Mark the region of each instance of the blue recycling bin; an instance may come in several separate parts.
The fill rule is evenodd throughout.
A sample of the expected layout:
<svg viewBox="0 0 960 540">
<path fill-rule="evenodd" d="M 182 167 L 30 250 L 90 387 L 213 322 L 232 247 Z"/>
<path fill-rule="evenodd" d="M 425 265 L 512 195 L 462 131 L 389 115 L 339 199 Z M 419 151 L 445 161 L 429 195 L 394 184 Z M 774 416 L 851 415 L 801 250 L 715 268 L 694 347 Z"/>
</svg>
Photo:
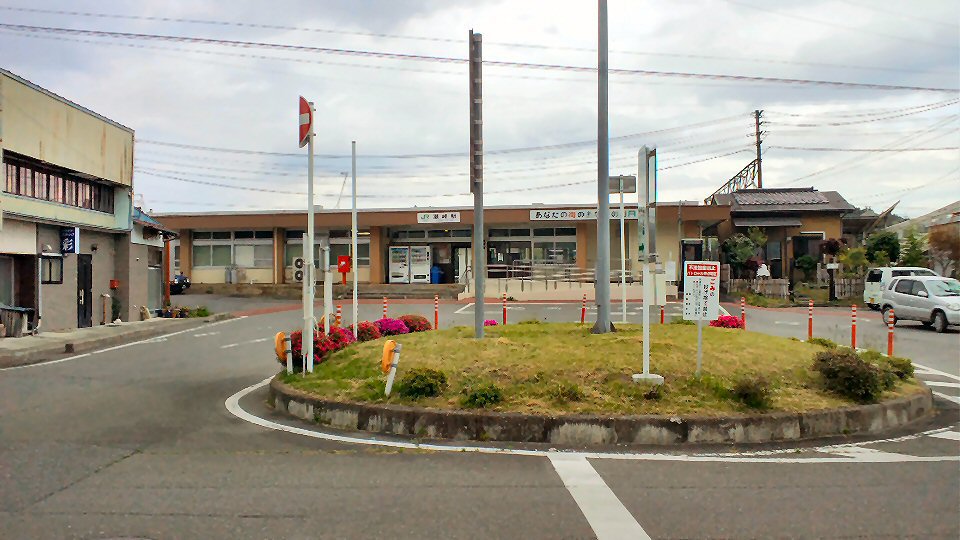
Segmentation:
<svg viewBox="0 0 960 540">
<path fill-rule="evenodd" d="M 435 265 L 431 269 L 431 284 L 439 284 L 441 281 L 442 271 L 440 267 Z"/>
</svg>

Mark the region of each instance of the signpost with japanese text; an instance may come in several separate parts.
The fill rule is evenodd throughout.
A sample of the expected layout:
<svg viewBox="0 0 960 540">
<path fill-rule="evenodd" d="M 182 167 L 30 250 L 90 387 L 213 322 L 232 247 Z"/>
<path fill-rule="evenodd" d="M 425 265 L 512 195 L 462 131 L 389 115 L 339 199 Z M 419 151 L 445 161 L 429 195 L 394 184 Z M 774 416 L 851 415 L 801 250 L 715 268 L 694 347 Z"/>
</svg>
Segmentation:
<svg viewBox="0 0 960 540">
<path fill-rule="evenodd" d="M 719 285 L 720 263 L 713 261 L 685 261 L 684 266 L 684 283 L 683 316 L 684 320 L 697 320 L 697 340 L 698 346 L 696 376 L 701 375 L 702 357 L 702 321 L 707 320 L 716 320 L 719 315 Z"/>
</svg>

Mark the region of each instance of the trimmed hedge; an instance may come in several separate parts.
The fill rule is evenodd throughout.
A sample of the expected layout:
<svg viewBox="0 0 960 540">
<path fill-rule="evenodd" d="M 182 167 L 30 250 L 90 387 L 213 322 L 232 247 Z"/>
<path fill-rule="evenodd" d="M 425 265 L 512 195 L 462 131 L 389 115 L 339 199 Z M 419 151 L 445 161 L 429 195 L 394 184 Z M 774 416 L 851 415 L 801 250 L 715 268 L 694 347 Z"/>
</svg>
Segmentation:
<svg viewBox="0 0 960 540">
<path fill-rule="evenodd" d="M 813 368 L 821 374 L 827 389 L 841 395 L 862 403 L 869 403 L 877 400 L 889 382 L 884 380 L 884 373 L 879 367 L 864 360 L 851 349 L 833 349 L 816 353 Z"/>
</svg>

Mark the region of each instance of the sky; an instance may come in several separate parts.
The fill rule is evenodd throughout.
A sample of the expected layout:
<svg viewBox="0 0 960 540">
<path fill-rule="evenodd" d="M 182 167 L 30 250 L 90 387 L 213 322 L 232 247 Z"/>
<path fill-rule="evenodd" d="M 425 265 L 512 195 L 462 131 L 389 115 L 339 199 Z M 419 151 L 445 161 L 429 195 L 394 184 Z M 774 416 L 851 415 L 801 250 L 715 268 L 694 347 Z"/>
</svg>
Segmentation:
<svg viewBox="0 0 960 540">
<path fill-rule="evenodd" d="M 351 141 L 357 141 L 358 206 L 365 208 L 469 206 L 467 34 L 470 29 L 483 35 L 483 115 L 486 204 L 597 204 L 597 3 L 584 0 L 369 0 L 254 0 L 0 1 L 0 66 L 137 131 L 134 188 L 137 202 L 153 212 L 196 212 L 306 208 L 307 160 L 297 141 L 298 95 L 316 104 L 316 205 L 350 208 Z M 763 187 L 809 187 L 839 191 L 851 204 L 880 211 L 897 202 L 897 214 L 916 217 L 960 198 L 960 3 L 954 1 L 790 0 L 609 0 L 609 121 L 611 174 L 637 174 L 639 147 L 657 147 L 659 201 L 702 200 L 755 159 L 753 110 L 762 110 Z M 94 30 L 99 34 L 65 33 L 62 29 Z"/>
</svg>

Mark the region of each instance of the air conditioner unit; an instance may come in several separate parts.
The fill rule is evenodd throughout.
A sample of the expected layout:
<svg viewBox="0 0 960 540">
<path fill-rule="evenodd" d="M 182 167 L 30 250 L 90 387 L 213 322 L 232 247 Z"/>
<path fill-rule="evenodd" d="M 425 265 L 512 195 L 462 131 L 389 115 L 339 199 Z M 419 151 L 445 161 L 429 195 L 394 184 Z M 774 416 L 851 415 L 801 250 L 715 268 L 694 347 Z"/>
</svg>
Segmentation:
<svg viewBox="0 0 960 540">
<path fill-rule="evenodd" d="M 293 277 L 294 281 L 300 283 L 304 281 L 305 273 L 305 261 L 302 257 L 294 258 L 293 265 Z"/>
</svg>

